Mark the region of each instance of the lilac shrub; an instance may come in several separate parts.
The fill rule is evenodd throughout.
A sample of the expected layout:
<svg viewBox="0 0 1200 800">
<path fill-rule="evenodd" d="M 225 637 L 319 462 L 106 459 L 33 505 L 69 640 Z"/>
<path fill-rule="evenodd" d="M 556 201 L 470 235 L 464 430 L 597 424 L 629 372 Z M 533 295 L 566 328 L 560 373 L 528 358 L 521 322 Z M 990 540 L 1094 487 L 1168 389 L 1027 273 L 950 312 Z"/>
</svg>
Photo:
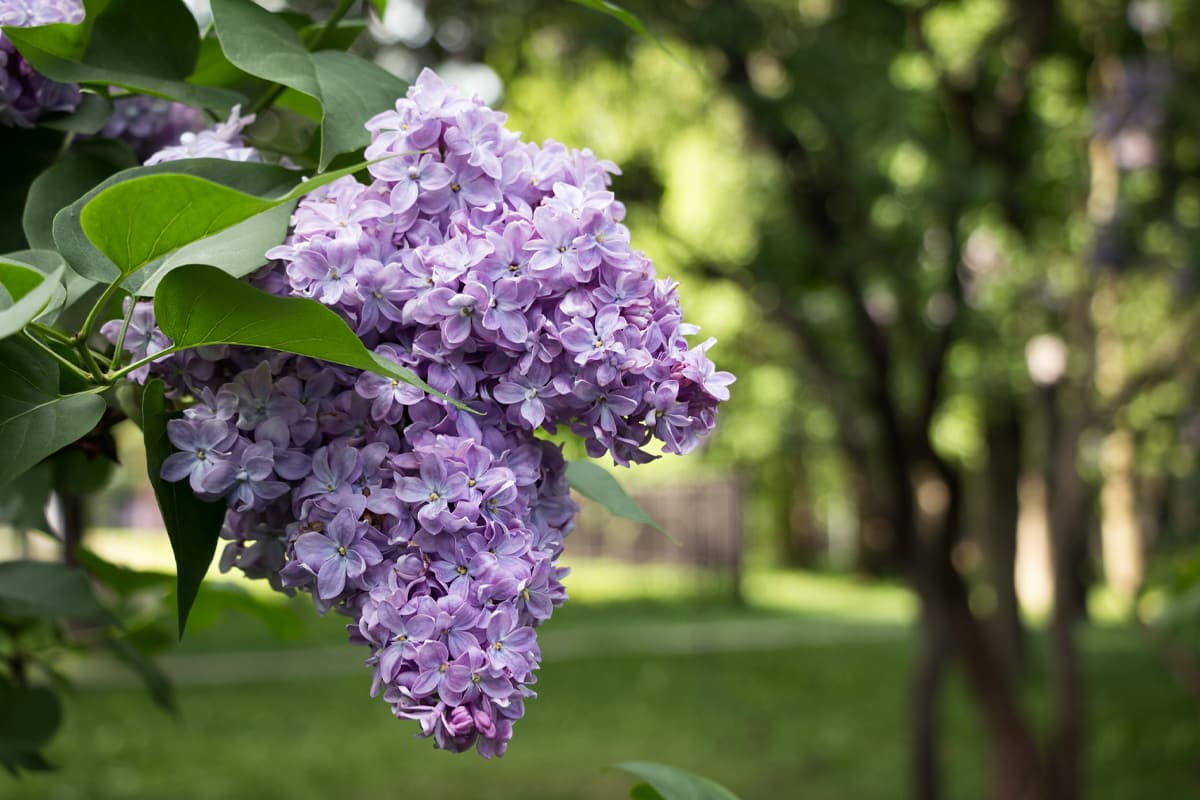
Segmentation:
<svg viewBox="0 0 1200 800">
<path fill-rule="evenodd" d="M 648 461 L 652 439 L 667 453 L 687 453 L 709 429 L 734 377 L 716 370 L 707 354 L 713 340 L 688 344 L 697 327 L 683 322 L 675 282 L 657 278 L 650 260 L 631 248 L 623 207 L 608 188 L 616 165 L 553 141 L 529 144 L 505 127 L 506 116 L 462 95 L 427 70 L 394 108 L 369 120 L 369 186 L 346 177 L 308 194 L 295 211 L 291 234 L 251 282 L 272 294 L 312 298 L 339 313 L 375 353 L 410 369 L 444 395 L 469 405 L 475 415 L 397 380 L 290 355 L 235 346 L 187 351 L 155 361 L 136 377 L 161 376 L 173 397 L 194 402 L 167 429 L 177 451 L 162 466 L 165 480 L 187 481 L 201 497 L 227 502 L 221 569 L 237 568 L 284 591 L 306 590 L 319 610 L 346 615 L 351 641 L 369 648 L 373 692 L 443 749 L 501 756 L 530 697 L 540 656 L 535 630 L 566 598 L 559 558 L 575 515 L 561 449 L 536 435 L 565 428 L 583 438 L 591 456 L 610 455 L 620 466 Z M 246 157 L 236 120 L 150 160 L 196 155 Z M 171 345 L 154 324 L 150 304 L 138 304 L 123 344 L 139 359 Z M 121 323 L 110 323 L 104 333 L 115 342 Z"/>
</svg>

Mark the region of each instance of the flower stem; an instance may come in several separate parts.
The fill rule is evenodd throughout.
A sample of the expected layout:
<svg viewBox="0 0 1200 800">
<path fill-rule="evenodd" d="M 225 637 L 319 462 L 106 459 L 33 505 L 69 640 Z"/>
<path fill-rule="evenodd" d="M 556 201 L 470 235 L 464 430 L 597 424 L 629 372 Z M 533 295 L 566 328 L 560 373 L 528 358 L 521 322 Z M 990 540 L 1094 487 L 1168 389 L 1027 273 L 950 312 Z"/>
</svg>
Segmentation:
<svg viewBox="0 0 1200 800">
<path fill-rule="evenodd" d="M 107 381 L 114 381 L 132 372 L 145 365 L 172 354 L 189 348 L 180 347 L 172 346 L 145 357 L 108 374 Z"/>
<path fill-rule="evenodd" d="M 94 382 L 94 376 L 89 374 L 83 370 L 73 362 L 58 353 L 35 336 L 29 329 L 22 331 L 28 340 L 29 340 L 67 369 L 90 384 Z"/>
</svg>

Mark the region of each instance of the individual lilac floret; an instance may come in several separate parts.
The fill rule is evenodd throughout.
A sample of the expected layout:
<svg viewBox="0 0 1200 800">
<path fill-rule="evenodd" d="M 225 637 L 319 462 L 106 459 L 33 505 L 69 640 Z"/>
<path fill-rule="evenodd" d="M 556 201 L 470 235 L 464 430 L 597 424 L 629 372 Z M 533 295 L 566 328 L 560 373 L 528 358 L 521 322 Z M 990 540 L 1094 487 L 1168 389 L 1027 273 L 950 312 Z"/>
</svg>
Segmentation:
<svg viewBox="0 0 1200 800">
<path fill-rule="evenodd" d="M 317 609 L 347 616 L 351 641 L 368 648 L 373 691 L 441 749 L 502 756 L 525 707 L 541 658 L 536 631 L 566 599 L 560 556 L 579 507 L 571 500 L 561 448 L 537 437 L 564 427 L 581 435 L 589 453 L 626 465 L 652 459 L 651 442 L 670 454 L 690 451 L 712 427 L 733 376 L 716 370 L 708 355 L 712 340 L 693 346 L 688 340 L 698 329 L 684 322 L 674 281 L 658 278 L 648 258 L 631 248 L 623 207 L 608 188 L 616 166 L 552 141 L 532 145 L 504 127 L 505 116 L 457 92 L 426 70 L 396 106 L 369 121 L 370 184 L 344 178 L 313 191 L 297 205 L 289 237 L 250 281 L 275 295 L 313 298 L 341 316 L 377 356 L 403 366 L 444 394 L 480 412 L 472 415 L 396 379 L 284 354 L 239 347 L 176 354 L 143 367 L 188 406 L 171 430 L 176 452 L 163 477 L 189 481 L 202 497 L 230 505 L 221 536 L 228 541 L 220 562 L 287 592 L 309 592 Z M 237 118 L 151 157 L 152 162 L 197 155 L 245 158 Z M 148 357 L 168 344 L 155 327 L 149 302 L 134 308 L 124 347 Z"/>
</svg>

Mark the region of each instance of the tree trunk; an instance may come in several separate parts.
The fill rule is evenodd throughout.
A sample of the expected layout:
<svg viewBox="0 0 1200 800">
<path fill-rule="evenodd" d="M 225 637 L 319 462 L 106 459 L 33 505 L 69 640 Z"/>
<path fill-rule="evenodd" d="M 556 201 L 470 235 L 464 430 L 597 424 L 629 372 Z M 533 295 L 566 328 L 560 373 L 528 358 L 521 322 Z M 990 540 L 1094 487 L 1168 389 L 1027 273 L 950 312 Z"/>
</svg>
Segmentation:
<svg viewBox="0 0 1200 800">
<path fill-rule="evenodd" d="M 78 553 L 87 526 L 86 513 L 86 498 L 83 494 L 67 493 L 58 493 L 59 501 L 62 518 L 63 561 L 70 565 L 79 565 Z"/>
<path fill-rule="evenodd" d="M 1081 570 L 1086 561 L 1090 511 L 1090 493 L 1075 464 L 1083 428 L 1082 415 L 1069 410 L 1062 414 L 1059 406 L 1068 394 L 1052 386 L 1043 390 L 1048 425 L 1050 449 L 1047 459 L 1047 482 L 1054 577 L 1054 606 L 1050 629 L 1050 668 L 1054 702 L 1051 745 L 1049 749 L 1049 780 L 1056 799 L 1077 800 L 1082 794 L 1082 758 L 1084 731 L 1084 706 L 1082 672 L 1075 636 L 1075 625 L 1085 614 L 1086 583 Z"/>
<path fill-rule="evenodd" d="M 986 515 L 982 538 L 989 581 L 995 594 L 995 606 L 990 623 L 992 637 L 1011 674 L 1017 674 L 1023 662 L 1024 650 L 1024 636 L 1016 584 L 1017 529 L 1019 516 L 1019 484 L 1021 476 L 1021 457 L 1022 427 L 1015 405 L 1010 399 L 999 403 L 989 416 L 985 433 L 988 455 L 985 475 Z"/>
<path fill-rule="evenodd" d="M 941 796 L 941 767 L 938 749 L 940 738 L 938 704 L 949 652 L 945 626 L 937 615 L 923 611 L 920 617 L 918 651 L 910 689 L 912 740 L 912 763 L 915 798 L 919 800 L 938 800 Z"/>
</svg>

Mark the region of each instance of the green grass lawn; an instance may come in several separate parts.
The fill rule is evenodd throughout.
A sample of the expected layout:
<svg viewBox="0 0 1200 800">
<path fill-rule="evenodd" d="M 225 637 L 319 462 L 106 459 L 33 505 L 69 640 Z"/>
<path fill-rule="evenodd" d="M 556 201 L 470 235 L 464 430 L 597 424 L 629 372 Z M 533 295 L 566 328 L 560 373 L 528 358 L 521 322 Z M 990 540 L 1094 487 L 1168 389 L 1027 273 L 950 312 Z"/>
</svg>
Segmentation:
<svg viewBox="0 0 1200 800">
<path fill-rule="evenodd" d="M 623 601 L 589 596 L 584 579 L 577 594 L 586 598 L 562 609 L 545 629 L 538 699 L 530 703 L 507 756 L 497 761 L 433 751 L 430 742 L 413 739 L 415 723 L 393 720 L 385 704 L 367 695 L 369 676 L 356 668 L 363 652 L 346 647 L 345 667 L 304 679 L 284 679 L 290 662 L 341 643 L 340 620 L 303 615 L 292 640 L 275 645 L 255 621 L 237 617 L 195 632 L 168 661 L 175 668 L 222 659 L 221 650 L 257 651 L 225 684 L 214 685 L 185 669 L 178 691 L 181 719 L 159 713 L 135 688 L 83 688 L 67 702 L 65 727 L 47 755 L 63 768 L 56 774 L 0 779 L 2 798 L 346 798 L 626 798 L 633 779 L 607 767 L 623 760 L 659 760 L 711 776 L 746 798 L 888 798 L 906 795 L 908 738 L 904 695 L 910 658 L 906 607 L 896 589 L 804 575 L 787 579 L 791 605 L 745 609 L 659 597 Z M 1084 636 L 1089 703 L 1088 796 L 1095 798 L 1180 798 L 1200 796 L 1200 719 L 1196 708 L 1131 633 L 1100 628 Z M 960 685 L 954 680 L 943 704 L 948 797 L 985 797 L 979 732 Z M 1033 674 L 1028 695 L 1031 706 L 1042 706 L 1041 676 Z M 844 613 L 823 607 L 832 592 Z M 725 652 L 708 646 L 719 632 Z M 647 633 L 629 644 L 628 628 Z"/>
</svg>

